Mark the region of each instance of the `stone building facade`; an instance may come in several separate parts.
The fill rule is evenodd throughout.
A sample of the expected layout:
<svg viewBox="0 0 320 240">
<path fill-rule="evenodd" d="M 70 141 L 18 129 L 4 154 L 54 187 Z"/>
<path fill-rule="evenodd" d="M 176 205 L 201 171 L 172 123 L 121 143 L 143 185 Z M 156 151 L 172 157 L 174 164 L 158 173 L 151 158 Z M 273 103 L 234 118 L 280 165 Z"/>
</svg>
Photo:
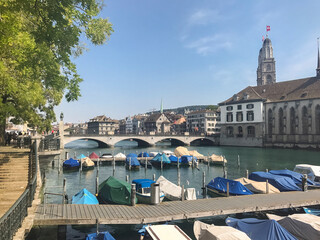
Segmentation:
<svg viewBox="0 0 320 240">
<path fill-rule="evenodd" d="M 196 111 L 192 112 L 187 115 L 187 130 L 191 133 L 201 133 L 209 135 L 215 134 L 219 132 L 220 130 L 219 122 L 220 118 L 220 112 L 216 111 L 208 110 L 199 110 L 201 111 Z"/>
<path fill-rule="evenodd" d="M 87 130 L 88 134 L 108 135 L 108 134 L 111 135 L 118 131 L 119 127 L 119 122 L 120 121 L 109 118 L 104 115 L 103 115 L 90 119 L 90 121 L 88 123 L 88 128 Z"/>
<path fill-rule="evenodd" d="M 276 81 L 276 75 L 275 60 L 273 56 L 273 49 L 271 41 L 269 38 L 266 38 L 263 43 L 263 45 L 259 52 L 258 62 L 257 75 L 257 86 L 275 83 Z"/>
</svg>

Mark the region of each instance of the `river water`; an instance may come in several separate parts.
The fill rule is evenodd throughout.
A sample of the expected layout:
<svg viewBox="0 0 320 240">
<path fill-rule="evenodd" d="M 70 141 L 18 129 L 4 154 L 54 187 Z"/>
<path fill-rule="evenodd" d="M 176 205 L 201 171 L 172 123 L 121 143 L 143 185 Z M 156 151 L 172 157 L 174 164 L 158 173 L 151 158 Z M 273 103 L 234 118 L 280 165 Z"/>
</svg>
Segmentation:
<svg viewBox="0 0 320 240">
<path fill-rule="evenodd" d="M 319 159 L 320 155 L 318 151 L 304 150 L 235 147 L 213 146 L 189 146 L 188 150 L 195 150 L 204 155 L 216 154 L 225 156 L 228 162 L 226 167 L 228 178 L 233 179 L 246 176 L 246 170 L 252 172 L 286 168 L 292 170 L 296 164 L 303 163 L 319 165 Z M 58 160 L 51 158 L 40 159 L 40 165 L 42 172 L 45 172 L 46 178 L 45 190 L 49 192 L 62 193 L 62 183 L 64 178 L 66 179 L 67 193 L 70 198 L 84 187 L 94 194 L 95 190 L 96 169 L 82 173 L 78 172 L 58 173 Z M 97 143 L 90 141 L 76 141 L 66 146 L 65 151 L 69 152 L 69 157 L 77 156 L 81 154 L 87 155 L 94 152 L 100 155 L 104 153 L 109 153 L 116 154 L 120 152 L 127 154 L 134 153 L 169 150 L 174 151 L 175 147 L 169 145 L 163 144 L 147 148 L 139 148 L 135 142 L 125 141 L 120 143 L 113 148 L 97 148 Z M 197 197 L 201 199 L 202 172 L 206 172 L 206 184 L 215 177 L 219 176 L 223 176 L 223 168 L 219 166 L 208 166 L 204 164 L 199 164 L 199 169 L 185 168 L 180 168 L 181 183 L 185 188 L 189 187 L 196 188 Z M 141 178 L 152 178 L 155 173 L 157 178 L 161 175 L 176 184 L 178 179 L 176 166 L 162 170 L 154 168 L 145 170 L 143 167 L 138 171 L 129 171 L 122 165 L 116 165 L 115 178 L 125 180 L 127 174 L 130 180 Z M 117 240 L 134 239 L 139 239 L 137 231 L 142 225 L 100 225 L 98 230 L 103 231 L 108 230 Z M 34 227 L 27 239 L 43 240 L 41 239 L 51 240 L 58 239 L 57 234 L 57 227 L 47 226 Z M 67 239 L 85 239 L 86 234 L 91 233 L 96 231 L 96 226 L 90 225 L 86 226 L 67 226 Z M 103 181 L 113 174 L 113 166 L 101 165 L 99 171 L 99 182 Z M 179 221 L 175 223 L 180 226 L 190 237 L 194 238 L 192 228 L 192 222 L 184 221 Z M 206 222 L 212 222 L 219 225 L 223 225 L 225 216 L 211 218 L 206 220 Z M 46 203 L 60 203 L 62 198 L 49 196 Z M 240 166 L 238 166 L 238 156 L 240 159 Z M 64 158 L 65 152 L 60 155 Z M 51 164 L 54 159 L 54 166 Z"/>
</svg>

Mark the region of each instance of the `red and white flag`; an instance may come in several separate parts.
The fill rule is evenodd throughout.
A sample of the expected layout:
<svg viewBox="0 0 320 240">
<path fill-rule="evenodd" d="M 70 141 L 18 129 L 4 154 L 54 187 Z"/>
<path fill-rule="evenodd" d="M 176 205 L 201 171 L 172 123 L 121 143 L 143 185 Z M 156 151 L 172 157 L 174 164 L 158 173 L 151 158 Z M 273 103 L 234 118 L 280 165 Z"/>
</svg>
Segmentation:
<svg viewBox="0 0 320 240">
<path fill-rule="evenodd" d="M 270 31 L 270 26 L 266 26 L 266 31 Z"/>
</svg>

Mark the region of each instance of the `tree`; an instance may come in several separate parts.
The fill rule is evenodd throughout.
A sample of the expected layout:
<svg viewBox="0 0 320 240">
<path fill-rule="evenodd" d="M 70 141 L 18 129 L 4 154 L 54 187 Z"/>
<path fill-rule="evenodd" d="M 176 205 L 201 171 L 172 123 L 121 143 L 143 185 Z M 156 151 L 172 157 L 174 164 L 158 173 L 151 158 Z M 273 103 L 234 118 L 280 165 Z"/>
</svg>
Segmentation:
<svg viewBox="0 0 320 240">
<path fill-rule="evenodd" d="M 65 0 L 61 1 L 55 0 L 0 0 L 0 145 L 4 144 L 6 120 L 9 116 L 13 117 L 12 122 L 17 123 L 27 122 L 39 131 L 50 127 L 51 123 L 55 121 L 54 106 L 58 105 L 64 96 L 68 102 L 77 100 L 80 95 L 79 83 L 83 80 L 77 73 L 76 67 L 70 58 L 80 55 L 84 49 L 81 44 L 80 37 L 84 34 L 94 45 L 100 45 L 106 42 L 113 31 L 112 24 L 106 19 L 97 17 L 104 4 L 98 0 Z"/>
<path fill-rule="evenodd" d="M 217 111 L 218 107 L 217 105 L 208 105 L 207 108 L 207 110 L 216 111 Z"/>
</svg>

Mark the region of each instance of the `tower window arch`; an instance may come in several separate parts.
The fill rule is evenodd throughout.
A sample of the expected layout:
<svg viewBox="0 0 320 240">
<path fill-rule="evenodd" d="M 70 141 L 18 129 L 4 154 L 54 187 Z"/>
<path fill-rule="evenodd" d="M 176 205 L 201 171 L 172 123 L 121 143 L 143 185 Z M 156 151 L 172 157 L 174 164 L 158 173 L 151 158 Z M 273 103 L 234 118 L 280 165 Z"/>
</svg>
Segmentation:
<svg viewBox="0 0 320 240">
<path fill-rule="evenodd" d="M 271 75 L 267 75 L 267 84 L 273 83 L 272 82 L 272 76 Z"/>
<path fill-rule="evenodd" d="M 267 66 L 267 71 L 271 71 L 271 65 L 269 63 Z"/>
</svg>

